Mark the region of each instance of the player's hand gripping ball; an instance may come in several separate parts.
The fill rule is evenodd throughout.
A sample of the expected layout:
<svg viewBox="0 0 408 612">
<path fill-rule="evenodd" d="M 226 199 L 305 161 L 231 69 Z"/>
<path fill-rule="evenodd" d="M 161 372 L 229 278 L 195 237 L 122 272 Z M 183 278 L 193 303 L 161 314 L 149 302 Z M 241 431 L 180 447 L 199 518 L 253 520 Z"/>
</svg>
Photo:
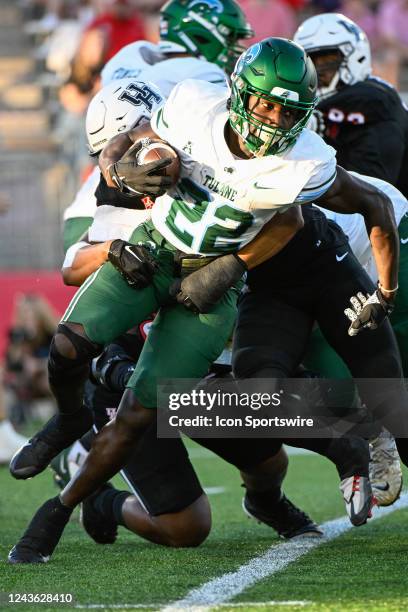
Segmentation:
<svg viewBox="0 0 408 612">
<path fill-rule="evenodd" d="M 153 197 L 157 197 L 164 194 L 169 188 L 175 185 L 178 180 L 180 172 L 180 160 L 175 150 L 163 141 L 145 138 L 134 143 L 121 159 L 109 167 L 109 172 L 112 180 L 121 191 L 136 195 L 147 195 Z"/>
</svg>

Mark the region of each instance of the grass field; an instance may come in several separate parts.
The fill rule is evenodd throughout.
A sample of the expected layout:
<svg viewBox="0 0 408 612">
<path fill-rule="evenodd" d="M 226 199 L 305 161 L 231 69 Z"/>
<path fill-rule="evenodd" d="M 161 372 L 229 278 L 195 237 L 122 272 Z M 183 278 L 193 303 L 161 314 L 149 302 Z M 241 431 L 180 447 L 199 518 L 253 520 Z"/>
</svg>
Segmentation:
<svg viewBox="0 0 408 612">
<path fill-rule="evenodd" d="M 217 609 L 254 611 L 261 610 L 354 611 L 379 610 L 402 611 L 408 609 L 408 510 L 395 510 L 363 527 L 348 529 L 348 521 L 337 521 L 326 526 L 331 541 L 281 542 L 269 528 L 246 518 L 241 511 L 242 492 L 238 475 L 233 469 L 203 449 L 193 446 L 191 452 L 203 485 L 208 488 L 213 512 L 213 528 L 210 537 L 200 548 L 179 550 L 169 549 L 148 543 L 122 529 L 116 545 L 103 547 L 95 544 L 83 533 L 76 514 L 49 565 L 12 567 L 5 563 L 7 552 L 20 536 L 35 508 L 46 498 L 56 493 L 49 472 L 27 482 L 15 482 L 4 467 L 0 471 L 0 593 L 72 593 L 76 604 L 71 606 L 21 604 L 7 607 L 5 596 L 0 601 L 0 609 L 49 610 L 78 608 L 127 610 L 132 609 L 156 610 L 184 608 L 199 610 Z M 314 455 L 294 455 L 291 459 L 285 490 L 289 497 L 321 523 L 344 516 L 344 507 L 338 489 L 338 479 L 333 465 Z M 402 500 L 408 507 L 408 497 Z M 235 571 L 227 578 L 222 576 Z"/>
</svg>

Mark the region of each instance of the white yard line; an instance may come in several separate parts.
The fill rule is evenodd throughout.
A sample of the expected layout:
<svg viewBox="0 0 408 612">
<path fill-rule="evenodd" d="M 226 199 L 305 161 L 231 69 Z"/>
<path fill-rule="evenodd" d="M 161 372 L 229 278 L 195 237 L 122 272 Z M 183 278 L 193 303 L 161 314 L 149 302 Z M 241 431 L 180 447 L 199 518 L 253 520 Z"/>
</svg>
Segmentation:
<svg viewBox="0 0 408 612">
<path fill-rule="evenodd" d="M 188 453 L 191 459 L 214 459 L 218 456 L 209 450 L 203 447 L 192 447 L 188 449 Z M 287 446 L 285 445 L 284 447 L 288 455 L 317 455 L 314 452 L 307 449 L 300 448 Z"/>
<path fill-rule="evenodd" d="M 205 583 L 200 587 L 193 589 L 183 598 L 161 608 L 160 612 L 174 612 L 187 609 L 199 612 L 201 606 L 216 606 L 232 599 L 261 580 L 283 570 L 289 565 L 316 548 L 336 538 L 350 530 L 352 526 L 347 516 L 321 524 L 324 532 L 324 538 L 303 538 L 293 539 L 270 548 L 262 555 L 254 558 L 240 567 L 236 571 L 227 573 Z M 373 517 L 369 523 L 376 519 L 381 518 L 399 509 L 408 507 L 408 493 L 404 493 L 399 500 L 391 507 L 375 509 Z"/>
<path fill-rule="evenodd" d="M 179 611 L 200 612 L 207 612 L 216 607 L 222 607 L 244 608 L 250 606 L 264 607 L 273 605 L 306 606 L 313 602 L 307 601 L 280 601 L 276 600 L 265 602 L 243 602 L 225 603 L 261 580 L 283 570 L 293 562 L 318 547 L 338 537 L 353 528 L 347 516 L 326 522 L 321 525 L 325 535 L 321 538 L 292 539 L 286 542 L 278 543 L 271 547 L 262 555 L 254 558 L 234 571 L 221 576 L 205 583 L 200 587 L 193 589 L 183 598 L 163 607 L 156 603 L 148 604 L 77 604 L 74 608 L 81 609 L 152 609 L 161 612 L 175 612 Z M 401 509 L 408 508 L 408 492 L 404 492 L 395 504 L 386 508 L 375 508 L 373 517 L 368 523 Z"/>
<path fill-rule="evenodd" d="M 204 488 L 204 492 L 208 495 L 216 495 L 224 493 L 227 490 L 226 487 L 222 486 L 215 486 L 211 487 L 206 487 Z"/>
<path fill-rule="evenodd" d="M 314 452 L 312 451 L 307 449 L 288 446 L 284 445 L 284 447 L 288 455 L 292 456 L 296 455 L 300 455 L 319 456 Z"/>
</svg>

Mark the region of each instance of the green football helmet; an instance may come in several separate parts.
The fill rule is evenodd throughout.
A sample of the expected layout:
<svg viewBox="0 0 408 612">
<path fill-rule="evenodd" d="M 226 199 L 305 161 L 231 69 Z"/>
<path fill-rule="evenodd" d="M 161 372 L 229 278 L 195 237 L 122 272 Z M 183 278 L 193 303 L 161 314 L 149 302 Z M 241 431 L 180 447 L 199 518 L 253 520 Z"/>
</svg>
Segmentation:
<svg viewBox="0 0 408 612">
<path fill-rule="evenodd" d="M 174 45 L 180 46 L 180 51 L 189 53 L 201 59 L 217 64 L 230 75 L 238 58 L 246 48 L 237 41 L 253 37 L 254 33 L 247 22 L 244 13 L 234 0 L 170 0 L 162 8 L 160 12 L 160 39 L 171 43 L 174 51 Z"/>
<path fill-rule="evenodd" d="M 318 100 L 316 95 L 317 77 L 313 63 L 300 46 L 289 40 L 281 38 L 267 38 L 251 46 L 239 59 L 231 78 L 231 94 L 229 114 L 229 121 L 235 132 L 243 139 L 248 150 L 258 157 L 282 153 L 292 145 L 305 126 Z M 262 120 L 248 109 L 248 100 L 251 95 L 294 110 L 296 119 L 295 123 L 289 130 L 274 126 Z"/>
</svg>

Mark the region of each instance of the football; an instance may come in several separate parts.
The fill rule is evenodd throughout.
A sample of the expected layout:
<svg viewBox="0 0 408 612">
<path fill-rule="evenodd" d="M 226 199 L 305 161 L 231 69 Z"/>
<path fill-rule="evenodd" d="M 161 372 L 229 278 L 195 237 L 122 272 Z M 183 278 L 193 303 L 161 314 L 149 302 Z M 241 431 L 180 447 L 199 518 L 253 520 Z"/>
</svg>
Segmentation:
<svg viewBox="0 0 408 612">
<path fill-rule="evenodd" d="M 174 186 L 177 182 L 180 175 L 180 160 L 176 151 L 169 145 L 163 141 L 150 141 L 141 147 L 136 156 L 136 160 L 138 164 L 144 164 L 165 158 L 172 158 L 172 163 L 159 172 L 170 177 Z"/>
</svg>

